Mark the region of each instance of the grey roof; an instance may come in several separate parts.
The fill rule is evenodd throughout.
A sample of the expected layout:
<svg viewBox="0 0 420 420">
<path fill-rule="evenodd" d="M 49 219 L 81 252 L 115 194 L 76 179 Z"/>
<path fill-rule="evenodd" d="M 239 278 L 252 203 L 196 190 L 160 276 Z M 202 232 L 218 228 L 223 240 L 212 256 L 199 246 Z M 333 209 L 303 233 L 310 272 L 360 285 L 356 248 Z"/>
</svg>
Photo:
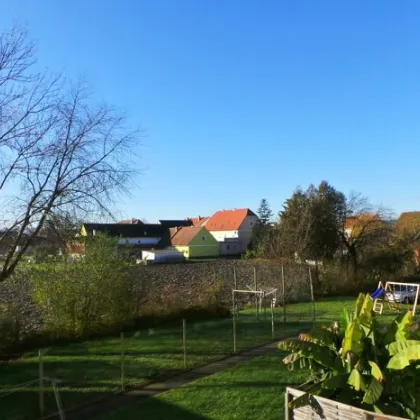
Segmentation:
<svg viewBox="0 0 420 420">
<path fill-rule="evenodd" d="M 193 226 L 193 222 L 190 220 L 159 220 L 160 224 L 168 228 L 181 227 Z"/>
</svg>

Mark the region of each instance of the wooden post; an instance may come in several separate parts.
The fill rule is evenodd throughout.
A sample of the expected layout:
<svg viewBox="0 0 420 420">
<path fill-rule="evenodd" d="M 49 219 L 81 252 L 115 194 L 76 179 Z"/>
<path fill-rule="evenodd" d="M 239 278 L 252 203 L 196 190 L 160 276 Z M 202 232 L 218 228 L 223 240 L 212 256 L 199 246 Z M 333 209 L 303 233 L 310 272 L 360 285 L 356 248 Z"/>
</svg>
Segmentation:
<svg viewBox="0 0 420 420">
<path fill-rule="evenodd" d="M 186 346 L 187 332 L 186 319 L 184 319 L 182 320 L 183 330 L 183 344 L 184 362 L 184 369 L 188 368 L 187 367 L 187 359 Z"/>
<path fill-rule="evenodd" d="M 264 309 L 264 318 L 266 322 L 267 319 L 267 313 L 266 308 L 267 310 L 267 304 L 265 296 L 263 301 Z"/>
<path fill-rule="evenodd" d="M 237 290 L 237 281 L 236 268 L 237 267 L 233 266 L 234 285 L 234 290 Z M 233 311 L 234 317 L 236 313 L 237 318 L 239 316 L 239 312 L 237 307 L 235 306 L 233 307 Z"/>
<path fill-rule="evenodd" d="M 312 278 L 311 269 L 309 265 L 309 271 L 310 289 L 312 305 L 312 323 L 315 324 L 316 313 L 315 312 L 315 307 L 314 294 Z"/>
<path fill-rule="evenodd" d="M 285 281 L 284 272 L 284 268 L 283 264 L 281 268 L 282 276 L 282 294 L 283 312 L 283 321 L 286 322 L 286 308 L 285 291 Z"/>
<path fill-rule="evenodd" d="M 236 353 L 237 348 L 236 343 L 236 320 L 235 313 L 233 312 L 232 318 L 233 326 L 233 353 Z M 235 306 L 235 291 L 232 291 L 233 310 L 234 311 Z"/>
<path fill-rule="evenodd" d="M 124 333 L 122 332 L 120 333 L 121 347 L 121 392 L 124 392 L 125 372 L 125 368 L 124 364 L 125 360 L 124 353 Z"/>
<path fill-rule="evenodd" d="M 259 309 L 258 300 L 258 296 L 259 295 L 255 294 L 255 303 L 256 311 L 257 321 L 259 318 Z M 256 268 L 254 265 L 254 290 L 257 291 L 257 279 Z"/>
<path fill-rule="evenodd" d="M 292 410 L 289 406 L 289 403 L 292 402 L 293 399 L 289 392 L 289 391 L 286 387 L 286 390 L 284 394 L 285 396 L 285 413 L 284 420 L 293 420 L 293 408 Z"/>
<path fill-rule="evenodd" d="M 43 355 L 43 350 L 39 348 L 38 356 L 39 354 L 39 403 L 40 417 L 44 417 L 44 376 Z"/>
<path fill-rule="evenodd" d="M 272 335 L 272 339 L 274 339 L 275 335 L 274 317 L 274 303 L 275 302 L 271 301 L 271 323 Z"/>
<path fill-rule="evenodd" d="M 419 288 L 420 286 L 417 286 L 416 296 L 415 299 L 412 313 L 413 315 L 414 316 L 416 312 L 417 302 L 418 304 Z"/>
</svg>

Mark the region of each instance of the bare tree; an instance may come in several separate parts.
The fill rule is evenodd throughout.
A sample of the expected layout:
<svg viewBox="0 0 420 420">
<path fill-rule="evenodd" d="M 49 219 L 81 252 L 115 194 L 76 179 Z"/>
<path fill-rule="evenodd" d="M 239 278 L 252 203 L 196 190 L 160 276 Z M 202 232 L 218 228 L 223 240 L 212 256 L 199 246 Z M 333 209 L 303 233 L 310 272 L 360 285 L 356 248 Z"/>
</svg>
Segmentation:
<svg viewBox="0 0 420 420">
<path fill-rule="evenodd" d="M 33 240 L 39 233 L 53 214 L 73 213 L 82 218 L 92 214 L 109 213 L 111 204 L 118 194 L 129 192 L 129 184 L 134 174 L 133 150 L 138 132 L 127 127 L 124 118 L 105 104 L 93 105 L 93 99 L 83 82 L 71 86 L 59 77 L 51 77 L 44 73 L 37 73 L 32 71 L 35 62 L 33 45 L 27 42 L 27 32 L 16 26 L 10 32 L 0 35 L 0 245 L 5 258 L 0 268 L 0 282 L 10 276 Z"/>
<path fill-rule="evenodd" d="M 369 248 L 376 247 L 382 243 L 389 241 L 392 228 L 390 221 L 392 214 L 390 210 L 380 206 L 376 207 L 371 204 L 367 198 L 358 193 L 351 193 L 346 199 L 345 205 L 343 211 L 338 220 L 337 233 L 340 238 L 342 246 L 354 272 L 354 276 L 357 280 L 357 274 L 359 261 L 365 251 Z"/>
</svg>

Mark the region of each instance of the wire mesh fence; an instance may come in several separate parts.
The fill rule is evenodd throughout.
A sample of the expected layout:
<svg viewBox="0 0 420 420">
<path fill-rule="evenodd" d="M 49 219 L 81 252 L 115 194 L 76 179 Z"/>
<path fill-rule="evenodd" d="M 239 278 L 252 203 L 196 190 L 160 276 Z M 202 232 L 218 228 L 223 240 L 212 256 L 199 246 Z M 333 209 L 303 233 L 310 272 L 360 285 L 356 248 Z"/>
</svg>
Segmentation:
<svg viewBox="0 0 420 420">
<path fill-rule="evenodd" d="M 32 419 L 58 412 L 61 405 L 66 410 L 92 402 L 100 398 L 139 387 L 159 378 L 167 377 L 264 344 L 274 340 L 292 336 L 309 329 L 314 321 L 310 275 L 307 269 L 298 270 L 280 266 L 249 265 L 245 266 L 237 265 L 230 271 L 218 272 L 216 268 L 212 276 L 222 281 L 219 293 L 226 292 L 230 296 L 232 290 L 263 291 L 264 299 L 255 299 L 255 294 L 242 293 L 236 309 L 230 317 L 199 320 L 189 319 L 176 319 L 161 325 L 130 331 L 126 331 L 104 338 L 53 346 L 42 350 L 42 357 L 36 352 L 29 352 L 22 358 L 0 365 L 0 413 L 8 413 L 0 417 L 15 420 Z M 270 290 L 274 292 L 265 296 Z"/>
</svg>

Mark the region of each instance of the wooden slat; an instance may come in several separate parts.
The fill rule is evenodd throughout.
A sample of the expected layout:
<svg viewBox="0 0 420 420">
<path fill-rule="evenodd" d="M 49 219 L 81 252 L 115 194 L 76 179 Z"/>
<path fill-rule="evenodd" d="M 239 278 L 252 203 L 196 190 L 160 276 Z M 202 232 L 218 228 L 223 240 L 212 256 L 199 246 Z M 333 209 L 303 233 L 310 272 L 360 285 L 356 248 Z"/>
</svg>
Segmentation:
<svg viewBox="0 0 420 420">
<path fill-rule="evenodd" d="M 322 412 L 321 416 L 317 413 L 315 409 L 309 405 L 295 409 L 289 409 L 287 404 L 295 398 L 304 394 L 304 392 L 293 388 L 286 388 L 285 397 L 285 406 L 286 420 L 408 420 L 400 417 L 379 415 L 376 413 L 371 412 L 348 405 L 337 402 L 323 397 L 313 396 L 317 404 L 320 408 Z"/>
</svg>

